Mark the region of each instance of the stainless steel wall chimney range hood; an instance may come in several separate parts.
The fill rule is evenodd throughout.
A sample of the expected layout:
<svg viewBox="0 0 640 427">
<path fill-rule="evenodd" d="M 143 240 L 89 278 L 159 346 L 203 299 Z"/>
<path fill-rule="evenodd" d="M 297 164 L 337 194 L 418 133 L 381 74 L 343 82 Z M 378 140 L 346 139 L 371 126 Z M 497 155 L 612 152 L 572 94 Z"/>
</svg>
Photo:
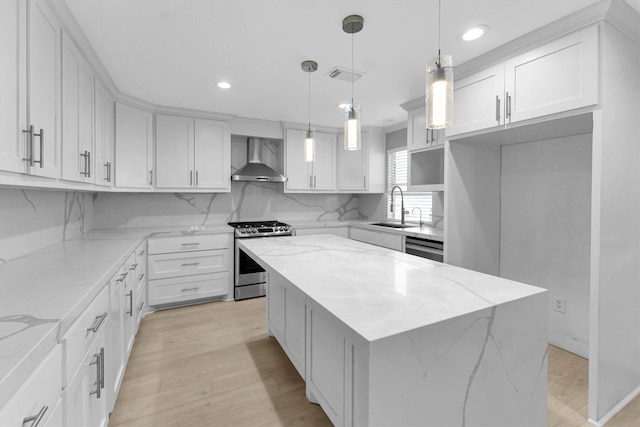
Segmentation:
<svg viewBox="0 0 640 427">
<path fill-rule="evenodd" d="M 247 153 L 247 164 L 242 168 L 231 176 L 232 181 L 275 182 L 286 182 L 287 178 L 262 162 L 261 157 L 261 148 L 262 146 L 260 138 L 249 137 L 247 141 L 248 146 Z"/>
</svg>

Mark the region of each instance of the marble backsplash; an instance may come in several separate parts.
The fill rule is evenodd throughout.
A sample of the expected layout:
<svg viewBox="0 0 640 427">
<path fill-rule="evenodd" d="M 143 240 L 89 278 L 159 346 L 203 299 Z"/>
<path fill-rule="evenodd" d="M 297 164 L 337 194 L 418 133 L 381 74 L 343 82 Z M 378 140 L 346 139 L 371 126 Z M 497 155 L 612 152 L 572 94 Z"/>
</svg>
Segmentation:
<svg viewBox="0 0 640 427">
<path fill-rule="evenodd" d="M 93 213 L 92 193 L 62 191 L 21 189 L 0 189 L 0 264 L 46 246 L 56 243 L 92 229 Z"/>
<path fill-rule="evenodd" d="M 94 228 L 142 227 L 186 225 L 190 226 L 219 225 L 232 221 L 244 221 L 272 219 L 288 222 L 320 222 L 336 220 L 361 219 L 369 217 L 368 212 L 360 211 L 358 195 L 348 194 L 291 194 L 283 192 L 283 184 L 251 182 L 232 182 L 230 193 L 199 194 L 187 194 L 181 193 L 161 194 L 101 193 L 95 195 L 93 200 Z"/>
</svg>

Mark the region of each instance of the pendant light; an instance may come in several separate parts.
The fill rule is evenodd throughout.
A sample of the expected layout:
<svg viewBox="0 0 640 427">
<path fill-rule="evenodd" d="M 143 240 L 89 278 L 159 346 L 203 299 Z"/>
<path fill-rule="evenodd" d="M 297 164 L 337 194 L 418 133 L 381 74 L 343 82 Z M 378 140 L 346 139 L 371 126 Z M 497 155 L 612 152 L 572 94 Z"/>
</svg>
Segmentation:
<svg viewBox="0 0 640 427">
<path fill-rule="evenodd" d="M 453 99 L 453 64 L 451 55 L 440 55 L 440 22 L 441 4 L 438 0 L 438 55 L 429 61 L 427 65 L 426 80 L 426 110 L 427 128 L 432 129 L 440 129 L 448 127 L 452 125 Z"/>
<path fill-rule="evenodd" d="M 361 136 L 360 113 L 360 106 L 353 101 L 354 83 L 353 79 L 354 73 L 354 46 L 354 35 L 363 29 L 364 19 L 358 15 L 350 15 L 343 19 L 342 25 L 343 31 L 352 35 L 352 47 L 351 51 L 352 55 L 352 66 L 351 87 L 352 91 L 351 96 L 351 103 L 345 107 L 344 143 L 344 150 L 357 150 L 361 149 Z"/>
<path fill-rule="evenodd" d="M 307 162 L 313 162 L 315 159 L 315 143 L 314 134 L 315 130 L 311 128 L 310 120 L 311 114 L 311 73 L 316 71 L 318 66 L 317 62 L 310 60 L 306 60 L 301 63 L 302 70 L 308 73 L 309 78 L 308 83 L 309 100 L 308 107 L 308 126 L 305 132 L 303 150 L 304 160 Z"/>
</svg>

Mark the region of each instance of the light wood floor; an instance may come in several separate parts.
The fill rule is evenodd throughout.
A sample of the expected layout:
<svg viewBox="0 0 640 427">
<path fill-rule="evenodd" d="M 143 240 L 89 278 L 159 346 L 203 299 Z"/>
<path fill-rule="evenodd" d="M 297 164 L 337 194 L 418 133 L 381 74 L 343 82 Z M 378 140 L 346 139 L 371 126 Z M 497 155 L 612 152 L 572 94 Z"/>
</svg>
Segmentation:
<svg viewBox="0 0 640 427">
<path fill-rule="evenodd" d="M 305 396 L 304 383 L 276 341 L 266 335 L 265 298 L 238 302 L 217 302 L 155 312 L 144 318 L 137 336 L 117 401 L 109 423 L 110 427 L 131 426 L 286 426 L 332 426 L 320 407 L 309 403 Z M 548 426 L 587 426 L 587 384 L 588 364 L 586 360 L 550 345 L 549 352 Z M 608 423 L 607 427 L 640 427 L 640 401 L 636 399 Z"/>
</svg>

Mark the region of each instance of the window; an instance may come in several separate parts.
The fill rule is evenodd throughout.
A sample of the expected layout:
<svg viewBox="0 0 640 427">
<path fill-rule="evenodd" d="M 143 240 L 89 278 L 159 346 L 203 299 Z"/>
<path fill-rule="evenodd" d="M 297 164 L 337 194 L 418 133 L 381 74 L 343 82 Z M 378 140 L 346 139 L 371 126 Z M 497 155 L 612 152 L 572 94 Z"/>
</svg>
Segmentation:
<svg viewBox="0 0 640 427">
<path fill-rule="evenodd" d="M 387 169 L 388 167 L 387 186 L 387 204 L 386 209 L 387 215 L 387 219 L 401 220 L 401 203 L 400 192 L 396 190 L 394 197 L 394 212 L 390 212 L 391 198 L 391 190 L 396 184 L 402 189 L 404 196 L 404 202 L 405 210 L 410 212 L 404 216 L 406 221 L 419 222 L 420 218 L 420 211 L 416 209 L 414 213 L 413 210 L 417 207 L 421 209 L 423 222 L 432 222 L 432 194 L 429 192 L 407 192 L 408 176 L 408 152 L 406 149 L 388 150 Z"/>
</svg>

